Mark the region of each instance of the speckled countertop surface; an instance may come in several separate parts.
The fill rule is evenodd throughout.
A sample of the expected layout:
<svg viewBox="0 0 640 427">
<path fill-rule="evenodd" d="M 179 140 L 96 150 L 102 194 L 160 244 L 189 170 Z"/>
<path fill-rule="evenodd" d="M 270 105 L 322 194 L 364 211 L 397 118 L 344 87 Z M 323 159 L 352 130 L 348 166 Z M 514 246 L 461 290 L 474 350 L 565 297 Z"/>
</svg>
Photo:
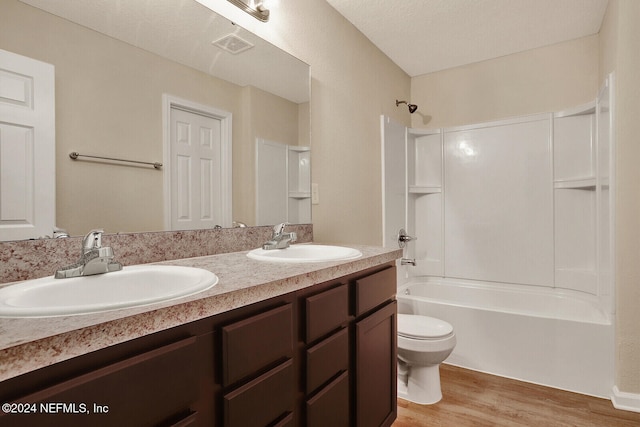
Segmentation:
<svg viewBox="0 0 640 427">
<path fill-rule="evenodd" d="M 155 264 L 198 267 L 214 272 L 219 278 L 218 284 L 212 288 L 196 295 L 141 307 L 115 310 L 101 313 L 43 318 L 26 318 L 20 319 L 0 318 L 0 381 L 83 354 L 159 331 L 167 329 L 324 282 L 395 260 L 402 256 L 402 251 L 368 246 L 348 245 L 363 252 L 363 257 L 350 261 L 294 264 L 257 261 L 246 257 L 247 251 L 160 262 Z"/>
</svg>

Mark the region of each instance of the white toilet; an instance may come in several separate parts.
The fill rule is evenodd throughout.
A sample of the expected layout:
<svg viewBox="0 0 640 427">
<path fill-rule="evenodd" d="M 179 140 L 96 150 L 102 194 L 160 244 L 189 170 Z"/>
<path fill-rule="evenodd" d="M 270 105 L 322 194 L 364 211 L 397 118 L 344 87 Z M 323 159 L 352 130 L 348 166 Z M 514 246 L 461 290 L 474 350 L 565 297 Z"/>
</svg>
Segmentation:
<svg viewBox="0 0 640 427">
<path fill-rule="evenodd" d="M 398 397 L 420 404 L 432 404 L 438 402 L 442 397 L 440 382 L 439 366 L 452 352 L 456 344 L 456 338 L 452 325 L 442 320 L 420 315 L 398 314 L 397 334 L 398 358 Z"/>
</svg>

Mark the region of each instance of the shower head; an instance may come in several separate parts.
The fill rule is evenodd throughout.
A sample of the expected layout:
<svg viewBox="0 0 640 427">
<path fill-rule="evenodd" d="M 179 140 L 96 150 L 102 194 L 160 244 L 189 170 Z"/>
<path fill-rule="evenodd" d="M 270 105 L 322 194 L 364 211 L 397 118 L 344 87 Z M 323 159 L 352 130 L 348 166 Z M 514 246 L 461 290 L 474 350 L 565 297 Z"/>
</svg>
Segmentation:
<svg viewBox="0 0 640 427">
<path fill-rule="evenodd" d="M 403 104 L 403 103 L 407 105 L 410 113 L 413 114 L 418 108 L 418 106 L 414 104 L 411 104 L 406 101 L 400 101 L 396 100 L 396 106 L 399 106 L 399 104 Z"/>
</svg>

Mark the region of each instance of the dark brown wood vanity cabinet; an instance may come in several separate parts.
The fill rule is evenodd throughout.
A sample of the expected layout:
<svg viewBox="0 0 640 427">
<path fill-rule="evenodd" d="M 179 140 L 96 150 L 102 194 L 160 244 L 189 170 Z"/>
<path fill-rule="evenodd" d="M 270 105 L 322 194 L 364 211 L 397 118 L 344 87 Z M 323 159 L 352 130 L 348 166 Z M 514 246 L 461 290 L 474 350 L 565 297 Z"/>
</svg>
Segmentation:
<svg viewBox="0 0 640 427">
<path fill-rule="evenodd" d="M 328 289 L 304 298 L 305 316 L 305 348 L 303 359 L 305 363 L 305 398 L 306 426 L 350 426 L 367 427 L 390 426 L 397 416 L 396 344 L 397 305 L 395 301 L 396 287 L 396 269 L 392 266 L 385 266 L 363 274 L 347 277 Z"/>
<path fill-rule="evenodd" d="M 222 374 L 224 391 L 223 400 L 223 418 L 225 427 L 258 427 L 272 425 L 292 417 L 295 405 L 296 390 L 293 359 L 294 335 L 293 326 L 293 304 L 289 303 L 222 327 Z"/>
<path fill-rule="evenodd" d="M 396 370 L 397 346 L 397 303 L 394 299 L 396 291 L 396 268 L 390 268 L 355 281 L 355 341 L 354 358 L 356 409 L 356 427 L 390 426 L 397 416 L 397 374 Z"/>
<path fill-rule="evenodd" d="M 116 425 L 147 426 L 157 425 L 176 426 L 198 425 L 199 414 L 190 407 L 198 399 L 198 343 L 196 337 L 189 337 L 106 365 L 52 384 L 34 392 L 25 394 L 15 400 L 5 398 L 7 390 L 2 388 L 4 405 L 0 420 L 1 426 L 112 426 Z M 39 373 L 57 376 L 56 367 Z M 48 377 L 40 381 L 46 385 Z M 28 378 L 26 382 L 32 382 L 34 378 Z"/>
<path fill-rule="evenodd" d="M 0 413 L 0 426 L 119 426 L 294 427 L 375 427 L 391 425 L 396 416 L 396 269 L 389 263 L 338 279 L 110 347 L 41 369 L 0 383 L 0 404 L 7 404 Z"/>
</svg>

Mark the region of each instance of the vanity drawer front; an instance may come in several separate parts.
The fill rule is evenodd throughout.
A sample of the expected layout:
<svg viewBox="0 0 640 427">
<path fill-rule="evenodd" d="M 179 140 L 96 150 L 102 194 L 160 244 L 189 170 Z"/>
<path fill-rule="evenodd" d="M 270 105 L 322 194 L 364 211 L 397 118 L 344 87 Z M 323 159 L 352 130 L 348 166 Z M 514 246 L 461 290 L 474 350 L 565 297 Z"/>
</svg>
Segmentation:
<svg viewBox="0 0 640 427">
<path fill-rule="evenodd" d="M 170 423 L 170 427 L 196 427 L 199 423 L 198 414 L 199 413 L 195 412 L 189 414 L 185 417 L 171 424 Z"/>
<path fill-rule="evenodd" d="M 344 284 L 335 288 L 328 290 L 316 295 L 306 298 L 306 342 L 309 343 L 345 325 L 348 321 L 348 286 Z"/>
<path fill-rule="evenodd" d="M 355 283 L 355 306 L 356 316 L 359 316 L 393 298 L 397 291 L 396 278 L 396 267 L 389 267 L 389 268 L 357 280 Z"/>
<path fill-rule="evenodd" d="M 341 372 L 348 370 L 349 358 L 349 352 L 348 329 L 345 328 L 340 331 L 307 350 L 307 374 L 306 393 L 309 394 Z"/>
<path fill-rule="evenodd" d="M 34 414 L 0 414 L 0 426 L 48 425 L 83 426 L 132 426 L 155 425 L 182 413 L 189 413 L 191 404 L 198 400 L 198 376 L 193 361 L 197 359 L 196 337 L 191 337 L 121 361 L 73 378 L 14 401 L 38 403 L 38 411 Z M 41 409 L 41 401 L 49 409 Z M 65 403 L 66 407 L 56 406 Z M 51 413 L 43 413 L 47 410 Z"/>
<path fill-rule="evenodd" d="M 277 362 L 292 357 L 293 349 L 293 341 L 292 304 L 282 306 L 240 321 L 222 328 L 223 360 L 223 382 L 225 386 L 232 384 Z"/>
<path fill-rule="evenodd" d="M 287 416 L 272 426 L 275 427 L 292 427 L 296 424 L 294 424 L 294 420 L 293 413 L 289 413 Z"/>
<path fill-rule="evenodd" d="M 272 423 L 278 419 L 293 411 L 294 407 L 294 376 L 293 361 L 289 360 L 275 368 L 224 396 L 224 427 L 263 427 Z"/>
<path fill-rule="evenodd" d="M 323 389 L 315 396 L 307 402 L 307 427 L 349 427 L 349 381 L 348 372 L 345 372 L 337 378 Z"/>
</svg>

